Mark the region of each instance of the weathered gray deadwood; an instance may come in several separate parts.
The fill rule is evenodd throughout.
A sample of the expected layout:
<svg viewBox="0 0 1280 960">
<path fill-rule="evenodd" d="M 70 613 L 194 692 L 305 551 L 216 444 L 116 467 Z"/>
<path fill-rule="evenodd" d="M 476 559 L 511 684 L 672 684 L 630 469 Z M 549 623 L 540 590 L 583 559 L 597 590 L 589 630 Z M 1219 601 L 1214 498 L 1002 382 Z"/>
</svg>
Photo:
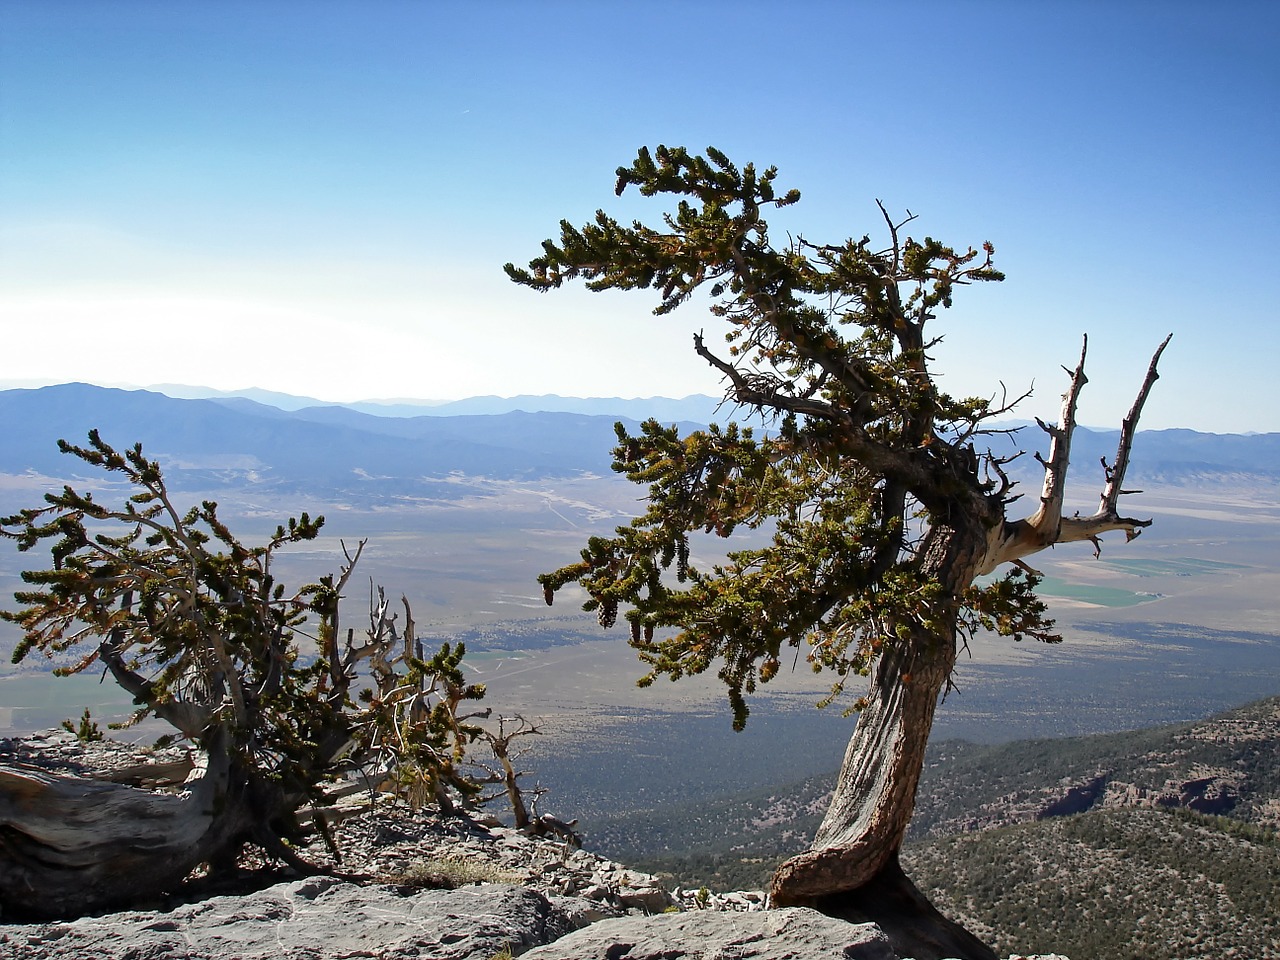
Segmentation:
<svg viewBox="0 0 1280 960">
<path fill-rule="evenodd" d="M 134 903 L 152 893 L 172 889 L 198 864 L 216 856 L 232 840 L 244 841 L 258 834 L 250 804 L 235 802 L 233 777 L 226 755 L 214 752 L 211 766 L 197 765 L 179 793 L 156 792 L 106 780 L 18 765 L 0 765 L 0 917 L 57 918 Z M 172 764 L 164 764 L 159 776 L 165 776 Z"/>
</svg>

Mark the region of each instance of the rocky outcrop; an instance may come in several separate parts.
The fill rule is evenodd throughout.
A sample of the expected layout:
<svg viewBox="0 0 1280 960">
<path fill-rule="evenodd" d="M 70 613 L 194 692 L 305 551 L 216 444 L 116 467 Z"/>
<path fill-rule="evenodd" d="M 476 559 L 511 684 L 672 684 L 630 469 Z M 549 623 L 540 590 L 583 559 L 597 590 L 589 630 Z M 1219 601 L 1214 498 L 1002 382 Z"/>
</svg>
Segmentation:
<svg viewBox="0 0 1280 960">
<path fill-rule="evenodd" d="M 508 948 L 515 954 L 556 939 L 572 929 L 569 919 L 533 890 L 511 885 L 482 885 L 450 890 L 411 890 L 386 885 L 364 886 L 322 877 L 283 883 L 252 895 L 215 897 L 165 912 L 129 912 L 62 923 L 0 927 L 0 955 L 15 960 L 143 960 L 320 960 L 324 958 L 431 958 L 435 960 L 489 960 Z"/>
<path fill-rule="evenodd" d="M 1127 734 L 1109 734 L 1063 741 L 1065 754 L 1079 758 L 1065 765 L 1051 758 L 1057 748 L 1052 741 L 945 752 L 934 762 L 934 777 L 922 784 L 916 807 L 917 838 L 941 837 L 1101 809 L 1183 809 L 1202 814 L 1224 816 L 1273 829 L 1280 829 L 1280 801 L 1275 797 L 1274 759 L 1280 746 L 1280 697 L 1272 697 L 1193 723 Z M 1069 774 L 1049 783 L 1048 769 Z M 1171 641 L 1181 635 L 1170 630 Z"/>
<path fill-rule="evenodd" d="M 676 904 L 674 897 L 653 877 L 551 837 L 531 836 L 494 822 L 459 816 L 443 817 L 427 809 L 413 814 L 404 806 L 366 796 L 350 796 L 345 804 L 322 812 L 341 857 L 336 857 L 317 831 L 296 851 L 305 861 L 340 873 L 409 887 L 454 886 L 476 882 L 518 884 L 552 899 L 575 926 L 632 912 L 656 913 Z M 69 733 L 57 731 L 21 740 L 0 740 L 0 763 L 87 778 L 89 784 L 105 780 L 131 782 L 140 771 L 172 766 L 180 783 L 182 767 L 190 762 L 181 750 L 161 755 L 114 741 L 82 743 Z M 260 885 L 289 876 L 250 856 L 243 876 L 216 887 L 196 881 L 174 890 L 167 902 L 144 905 L 158 909 L 212 893 L 242 893 L 252 884 Z M 4 848 L 4 817 L 0 808 L 0 856 Z M 0 920 L 15 920 L 0 900 Z"/>
<path fill-rule="evenodd" d="M 547 897 L 521 886 L 483 884 L 445 891 L 378 885 L 366 886 L 325 877 L 283 883 L 251 895 L 215 897 L 166 911 L 136 911 L 53 924 L 0 926 L 0 956 L 20 960 L 326 960 L 360 957 L 370 960 L 490 960 L 508 954 L 532 960 L 886 960 L 899 960 L 886 937 L 874 924 L 850 924 L 804 908 L 743 912 L 704 910 L 608 919 L 571 932 L 572 920 Z M 1009 960 L 1068 960 L 1050 955 Z"/>
<path fill-rule="evenodd" d="M 109 739 L 83 742 L 73 733 L 60 729 L 39 732 L 22 737 L 0 738 L 0 763 L 31 767 L 52 772 L 81 775 L 101 780 L 151 787 L 182 783 L 196 766 L 192 749 L 177 747 L 158 748 Z"/>
<path fill-rule="evenodd" d="M 886 936 L 873 924 L 853 924 L 830 918 L 807 908 L 786 908 L 752 913 L 726 913 L 711 911 L 694 911 L 644 918 L 627 918 L 598 923 L 524 954 L 525 960 L 703 960 L 825 960 L 830 957 L 851 960 L 898 960 Z"/>
<path fill-rule="evenodd" d="M 668 895 L 655 878 L 585 852 L 503 827 L 423 814 L 411 816 L 401 809 L 353 816 L 334 825 L 347 868 L 365 871 L 379 882 L 358 883 L 323 876 L 278 883 L 257 892 L 209 896 L 193 902 L 55 923 L 0 925 L 0 957 L 27 960 L 327 960 L 341 958 L 491 960 L 505 951 L 534 960 L 724 960 L 898 960 L 885 935 L 872 924 L 851 924 L 802 908 L 764 910 L 763 895 L 755 892 Z M 463 883 L 455 889 L 424 889 L 424 883 Z"/>
<path fill-rule="evenodd" d="M 1182 808 L 1209 815 L 1224 815 L 1230 813 L 1240 801 L 1244 776 L 1237 771 L 1215 769 L 1188 779 L 1170 779 L 1157 786 L 1143 786 L 1114 779 L 1104 773 L 1063 781 L 1056 785 L 1038 790 L 1022 790 L 981 805 L 978 809 L 961 818 L 937 821 L 931 828 L 930 835 L 943 836 L 950 834 L 978 832 L 1012 824 L 1073 815 L 1096 809 L 1129 808 Z"/>
<path fill-rule="evenodd" d="M 163 902 L 111 915 L 32 924 L 0 923 L 0 957 L 16 960 L 268 960 L 325 960 L 351 957 L 432 960 L 490 960 L 507 952 L 534 960 L 704 960 L 732 957 L 742 960 L 898 960 L 885 934 L 872 924 L 853 924 L 800 908 L 767 911 L 762 892 L 666 891 L 656 878 L 550 837 L 531 836 L 496 823 L 378 804 L 360 803 L 323 812 L 342 859 L 337 861 L 318 836 L 296 851 L 306 860 L 349 875 L 281 880 L 279 865 L 248 861 L 241 876 L 216 886 L 198 879 Z M 58 732 L 33 741 L 0 741 L 0 760 L 96 778 L 132 778 L 162 760 L 178 778 L 189 760 L 181 751 L 162 757 L 116 744 L 82 744 Z"/>
<path fill-rule="evenodd" d="M 1104 793 L 1107 783 L 1106 776 L 1097 776 L 1069 786 L 1063 793 L 1044 804 L 1033 816 L 1037 820 L 1060 816 L 1068 816 L 1084 812 L 1093 806 Z"/>
<path fill-rule="evenodd" d="M 1162 788 L 1152 789 L 1131 784 L 1117 783 L 1110 785 L 1102 805 L 1106 807 L 1151 807 L 1184 808 L 1208 815 L 1225 815 L 1231 812 L 1240 801 L 1240 776 L 1227 774 L 1198 777 L 1181 782 L 1167 781 Z"/>
</svg>

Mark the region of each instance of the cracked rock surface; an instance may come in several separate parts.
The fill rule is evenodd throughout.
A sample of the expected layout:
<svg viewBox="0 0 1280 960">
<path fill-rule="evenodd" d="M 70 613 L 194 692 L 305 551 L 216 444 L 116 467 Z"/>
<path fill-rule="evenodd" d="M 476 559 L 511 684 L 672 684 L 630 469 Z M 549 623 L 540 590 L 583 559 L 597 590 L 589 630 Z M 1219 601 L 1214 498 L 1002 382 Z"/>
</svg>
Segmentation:
<svg viewBox="0 0 1280 960">
<path fill-rule="evenodd" d="M 286 882 L 248 896 L 221 896 L 162 912 L 128 912 L 61 923 L 0 928 L 0 955 L 16 959 L 61 958 L 84 960 L 323 960 L 330 958 L 430 958 L 434 960 L 489 960 L 506 948 L 517 954 L 535 945 L 549 942 L 570 930 L 569 920 L 538 893 L 513 885 L 483 885 L 449 890 L 405 891 L 389 886 L 362 886 L 325 877 Z"/>
<path fill-rule="evenodd" d="M 850 924 L 804 908 L 788 908 L 747 913 L 696 911 L 643 918 L 630 917 L 594 924 L 523 955 L 528 960 L 708 960 L 815 960 L 819 958 L 841 958 L 845 960 L 898 960 L 886 936 L 873 924 Z"/>
</svg>

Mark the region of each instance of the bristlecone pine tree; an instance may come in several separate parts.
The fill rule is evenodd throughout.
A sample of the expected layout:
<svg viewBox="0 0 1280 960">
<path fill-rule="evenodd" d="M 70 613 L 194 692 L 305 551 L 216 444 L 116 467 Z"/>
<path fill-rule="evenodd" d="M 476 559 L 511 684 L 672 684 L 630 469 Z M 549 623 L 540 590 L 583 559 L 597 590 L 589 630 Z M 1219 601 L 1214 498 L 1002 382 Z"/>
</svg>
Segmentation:
<svg viewBox="0 0 1280 960">
<path fill-rule="evenodd" d="M 140 445 L 119 453 L 92 432 L 87 448 L 61 442 L 64 451 L 128 481 L 134 492 L 122 506 L 109 506 L 69 487 L 46 496 L 47 504 L 0 520 L 0 532 L 24 551 L 48 543 L 53 566 L 22 574 L 29 588 L 14 595 L 25 608 L 0 614 L 24 629 L 14 662 L 36 651 L 63 661 L 56 673 L 74 673 L 98 664 L 135 698 L 140 713 L 166 721 L 199 752 L 198 762 L 165 775 L 180 793 L 137 788 L 161 779 L 154 766 L 139 770 L 130 782 L 111 782 L 0 764 L 0 909 L 6 919 L 65 917 L 132 903 L 172 890 L 199 864 L 214 870 L 232 867 L 244 843 L 256 844 L 304 872 L 315 872 L 284 843 L 298 834 L 297 809 L 325 801 L 327 785 L 337 775 L 360 767 L 367 776 L 353 788 L 392 790 L 415 804 L 465 802 L 482 788 L 462 767 L 466 746 L 486 736 L 465 705 L 484 697 L 484 686 L 465 683 L 460 664 L 465 649 L 447 644 L 428 658 L 417 640 L 407 599 L 400 622 L 379 588 L 371 598 L 369 629 L 341 634 L 338 604 L 364 545 L 346 554 L 341 573 L 289 592 L 271 569 L 280 548 L 316 537 L 324 518 L 290 520 L 261 546 L 245 546 L 222 522 L 212 501 L 186 511 L 175 506 L 157 464 L 144 456 Z"/>
<path fill-rule="evenodd" d="M 930 374 L 928 325 L 964 284 L 1001 280 L 991 248 L 958 250 L 928 237 L 917 241 L 880 205 L 888 236 L 882 247 L 865 238 L 828 245 L 797 238 L 775 247 L 763 214 L 799 201 L 799 193 L 775 188 L 776 168 L 738 167 L 712 147 L 704 157 L 660 146 L 617 171 L 616 190 L 673 198 L 660 227 L 621 224 L 603 212 L 579 230 L 566 221 L 527 268 L 505 265 L 511 280 L 542 292 L 579 278 L 592 290 L 653 288 L 661 299 L 654 312 L 666 315 L 701 290 L 727 328 L 723 351 L 694 336 L 693 350 L 724 376 L 728 403 L 763 415 L 773 428 L 763 438 L 732 424 L 684 435 L 650 420 L 633 436 L 619 424 L 614 469 L 648 488 L 647 511 L 609 537 L 591 537 L 578 562 L 539 577 L 548 601 L 567 583 L 580 583 L 606 627 L 624 608 L 632 645 L 651 670 L 641 683 L 717 670 L 739 729 L 747 719 L 746 695 L 776 674 L 786 648 L 801 648 L 814 668 L 834 672 L 833 699 L 854 675 L 871 677 L 828 813 L 810 849 L 781 865 L 772 882 L 772 903 L 810 905 L 834 915 L 878 921 L 904 956 L 992 957 L 990 949 L 935 911 L 898 868 L 898 852 L 909 820 L 935 708 L 951 677 L 959 648 L 977 628 L 1051 642 L 1059 640 L 1034 589 L 1039 579 L 1022 558 L 1054 545 L 1123 531 L 1130 539 L 1151 522 L 1121 516 L 1119 504 L 1136 425 L 1167 339 L 1158 348 L 1122 433 L 1097 511 L 1091 516 L 1063 516 L 1063 499 L 1078 397 L 1085 383 L 1084 352 L 1073 370 L 1058 425 L 1040 424 L 1051 439 L 1038 509 L 1024 520 L 1007 517 L 1011 486 L 1000 458 L 979 448 L 986 424 L 1013 405 L 948 396 Z M 724 564 L 697 570 L 689 561 L 691 534 L 729 536 L 740 527 L 772 530 L 771 545 L 730 552 Z M 978 580 L 1009 563 L 1014 569 L 992 582 Z"/>
</svg>

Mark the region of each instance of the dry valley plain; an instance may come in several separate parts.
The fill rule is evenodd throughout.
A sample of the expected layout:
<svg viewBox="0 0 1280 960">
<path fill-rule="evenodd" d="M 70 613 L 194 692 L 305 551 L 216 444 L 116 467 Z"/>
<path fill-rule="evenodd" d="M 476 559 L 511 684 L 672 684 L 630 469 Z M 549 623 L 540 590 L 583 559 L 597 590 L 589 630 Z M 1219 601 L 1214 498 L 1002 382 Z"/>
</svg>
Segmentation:
<svg viewBox="0 0 1280 960">
<path fill-rule="evenodd" d="M 247 542 L 261 537 L 289 514 L 305 510 L 328 517 L 324 537 L 283 556 L 277 572 L 289 584 L 315 579 L 340 564 L 343 546 L 369 540 L 343 611 L 348 627 L 365 622 L 370 580 L 410 599 L 420 634 L 432 640 L 466 641 L 472 678 L 486 683 L 494 711 L 537 718 L 544 736 L 529 741 L 528 780 L 550 788 L 542 809 L 578 819 L 589 838 L 592 818 L 641 811 L 795 781 L 836 768 L 854 719 L 843 717 L 840 703 L 821 712 L 814 705 L 831 681 L 808 670 L 802 657 L 755 696 L 746 732 L 733 734 L 721 692 L 712 676 L 638 689 L 634 682 L 643 672 L 620 627 L 604 632 L 568 588 L 547 608 L 535 576 L 575 559 L 587 535 L 609 532 L 639 509 L 637 489 L 613 477 L 588 475 L 573 479 L 497 480 L 458 477 L 447 496 L 372 503 L 217 490 L 224 517 Z M 1127 501 L 1127 511 L 1156 523 L 1131 544 L 1111 536 L 1096 559 L 1087 543 L 1033 557 L 1065 642 L 1055 645 L 979 636 L 962 656 L 954 690 L 941 706 L 934 737 L 992 741 L 1101 732 L 1191 720 L 1280 691 L 1280 489 L 1271 484 L 1240 486 L 1218 482 L 1202 487 L 1152 486 Z M 17 630 L 6 623 L 0 636 L 0 735 L 53 726 L 89 707 L 102 722 L 128 716 L 128 702 L 97 672 L 56 680 L 36 657 L 16 668 L 7 664 Z M 0 485 L 0 510 L 7 514 L 38 502 L 50 479 L 31 475 L 5 477 Z M 44 561 L 0 543 L 0 602 L 11 608 L 21 569 Z M 694 544 L 693 564 L 715 561 L 725 544 L 711 540 Z M 160 731 L 147 725 L 120 735 L 144 739 Z M 183 490 L 184 503 L 203 494 Z"/>
</svg>

